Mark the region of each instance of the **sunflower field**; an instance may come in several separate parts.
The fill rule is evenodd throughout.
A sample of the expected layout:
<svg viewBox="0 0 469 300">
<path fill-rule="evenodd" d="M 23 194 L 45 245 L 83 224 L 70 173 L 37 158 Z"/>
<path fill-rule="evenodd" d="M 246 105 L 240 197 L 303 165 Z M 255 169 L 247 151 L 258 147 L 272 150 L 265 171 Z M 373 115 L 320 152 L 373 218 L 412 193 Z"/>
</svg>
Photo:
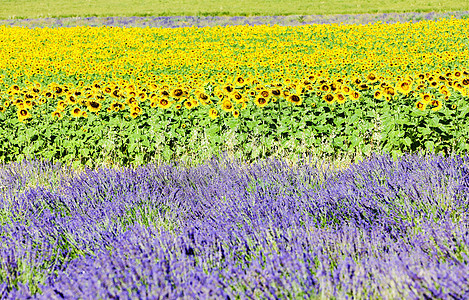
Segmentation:
<svg viewBox="0 0 469 300">
<path fill-rule="evenodd" d="M 469 149 L 466 139 L 469 128 L 466 116 L 469 112 L 468 97 L 469 89 L 467 20 L 441 19 L 414 23 L 358 25 L 254 26 L 166 28 L 122 28 L 110 27 L 36 28 L 0 27 L 0 118 L 2 126 L 0 141 L 0 159 L 11 162 L 26 156 L 39 155 L 49 159 L 86 164 L 91 161 L 139 163 L 155 158 L 168 160 L 185 154 L 231 152 L 252 158 L 264 157 L 277 153 L 294 152 L 301 146 L 303 151 L 328 154 L 349 153 L 367 153 L 380 150 L 396 154 L 408 151 L 452 152 L 461 153 Z"/>
</svg>

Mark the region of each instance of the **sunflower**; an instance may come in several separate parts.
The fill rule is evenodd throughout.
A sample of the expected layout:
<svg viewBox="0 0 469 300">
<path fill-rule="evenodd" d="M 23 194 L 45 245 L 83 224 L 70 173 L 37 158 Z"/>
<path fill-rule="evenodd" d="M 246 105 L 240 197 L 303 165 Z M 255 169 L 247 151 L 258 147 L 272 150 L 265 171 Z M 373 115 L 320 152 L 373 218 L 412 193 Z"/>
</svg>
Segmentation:
<svg viewBox="0 0 469 300">
<path fill-rule="evenodd" d="M 137 111 L 132 111 L 130 114 L 130 115 L 134 120 L 137 116 L 138 118 L 139 113 L 135 112 Z"/>
<path fill-rule="evenodd" d="M 343 94 L 348 95 L 351 91 L 350 87 L 348 86 L 344 86 L 346 85 L 342 86 L 341 90 Z"/>
<path fill-rule="evenodd" d="M 420 100 L 416 102 L 415 105 L 416 108 L 422 111 L 424 111 L 426 106 L 426 103 Z"/>
<path fill-rule="evenodd" d="M 10 100 L 9 102 L 8 100 L 4 102 L 4 105 L 7 109 L 10 105 Z"/>
<path fill-rule="evenodd" d="M 11 91 L 18 92 L 20 91 L 20 87 L 17 85 L 15 84 L 11 86 L 10 89 Z"/>
<path fill-rule="evenodd" d="M 327 102 L 325 103 L 331 104 L 335 102 L 336 98 L 333 94 L 329 93 L 323 96 L 323 100 Z"/>
<path fill-rule="evenodd" d="M 439 100 L 434 100 L 430 102 L 430 104 L 433 108 L 432 107 L 432 111 L 437 111 L 441 109 L 442 107 L 442 102 Z"/>
<path fill-rule="evenodd" d="M 346 102 L 346 97 L 342 94 L 340 93 L 336 95 L 337 101 L 340 104 L 342 104 Z"/>
<path fill-rule="evenodd" d="M 77 107 L 73 108 L 71 112 L 72 116 L 76 118 L 81 117 L 81 109 Z"/>
<path fill-rule="evenodd" d="M 62 100 L 60 100 L 57 104 L 57 110 L 60 111 L 64 111 L 65 107 L 67 106 L 66 101 Z"/>
<path fill-rule="evenodd" d="M 117 89 L 116 89 L 111 92 L 111 96 L 115 98 L 119 98 L 123 96 L 122 92 Z"/>
<path fill-rule="evenodd" d="M 106 86 L 103 91 L 105 94 L 111 94 L 113 90 L 112 89 L 111 87 L 107 86 Z"/>
<path fill-rule="evenodd" d="M 132 112 L 136 112 L 138 114 L 142 113 L 141 112 L 141 108 L 138 106 L 134 106 L 136 107 L 132 107 L 130 111 L 132 114 Z"/>
<path fill-rule="evenodd" d="M 466 78 L 462 80 L 461 83 L 464 87 L 468 87 L 469 85 L 469 79 L 467 78 Z"/>
<path fill-rule="evenodd" d="M 30 100 L 25 100 L 24 103 L 24 107 L 27 109 L 32 108 L 34 104 L 33 104 L 34 102 Z"/>
<path fill-rule="evenodd" d="M 361 79 L 357 77 L 355 78 L 351 81 L 357 85 L 360 85 L 362 81 L 361 80 Z"/>
<path fill-rule="evenodd" d="M 295 104 L 296 105 L 301 105 L 302 103 L 302 99 L 299 95 L 295 94 L 290 94 L 292 95 L 288 96 L 287 100 L 290 102 Z"/>
<path fill-rule="evenodd" d="M 263 108 L 261 107 L 265 107 L 268 103 L 268 99 L 261 97 L 256 97 L 256 100 L 255 98 L 254 102 L 257 106 Z"/>
<path fill-rule="evenodd" d="M 267 99 L 268 98 L 270 97 L 270 91 L 266 89 L 264 89 L 260 91 L 259 96 Z"/>
<path fill-rule="evenodd" d="M 351 94 L 350 92 L 350 96 L 352 100 L 358 100 L 360 98 L 361 94 L 355 91 L 354 90 Z"/>
<path fill-rule="evenodd" d="M 139 102 L 135 97 L 131 97 L 126 99 L 126 104 L 131 107 L 136 106 L 138 106 L 138 102 Z"/>
<path fill-rule="evenodd" d="M 374 98 L 377 99 L 381 99 L 383 95 L 382 91 L 380 90 L 376 90 L 374 93 Z"/>
<path fill-rule="evenodd" d="M 101 103 L 97 102 L 98 101 L 90 100 L 92 101 L 87 101 L 87 107 L 90 112 L 98 112 L 100 111 L 102 106 Z"/>
<path fill-rule="evenodd" d="M 6 108 L 2 106 L 0 106 L 0 111 L 1 113 L 5 112 Z"/>
<path fill-rule="evenodd" d="M 82 111 L 82 115 L 81 115 L 83 118 L 87 118 L 88 116 L 86 111 Z"/>
<path fill-rule="evenodd" d="M 111 102 L 110 108 L 116 112 L 117 112 L 123 108 L 124 106 L 123 104 L 116 101 L 112 103 Z"/>
<path fill-rule="evenodd" d="M 412 83 L 408 81 L 398 82 L 396 89 L 401 93 L 405 95 L 406 95 L 411 91 L 412 87 Z"/>
<path fill-rule="evenodd" d="M 422 103 L 423 101 L 426 105 L 427 104 L 431 101 L 432 97 L 432 94 L 426 93 L 422 94 L 421 93 Z"/>
<path fill-rule="evenodd" d="M 177 88 L 173 90 L 172 90 L 169 96 L 173 97 L 174 98 L 179 99 L 184 96 L 184 90 L 181 88 Z"/>
<path fill-rule="evenodd" d="M 376 82 L 378 79 L 376 75 L 372 72 L 368 74 L 366 78 L 368 83 L 372 84 Z"/>
<path fill-rule="evenodd" d="M 30 118 L 31 116 L 27 110 L 25 109 L 20 109 L 22 110 L 18 110 L 17 113 L 18 119 L 22 122 L 26 119 Z"/>
<path fill-rule="evenodd" d="M 322 84 L 319 89 L 324 92 L 330 91 L 328 90 L 330 89 L 329 85 L 325 84 Z"/>
<path fill-rule="evenodd" d="M 227 112 L 229 112 L 233 111 L 234 108 L 232 102 L 230 100 L 226 99 L 222 101 L 221 105 L 223 110 Z"/>
<path fill-rule="evenodd" d="M 137 96 L 140 100 L 140 101 L 144 101 L 148 99 L 148 95 L 144 92 L 143 93 L 142 91 L 138 93 Z"/>
<path fill-rule="evenodd" d="M 77 103 L 77 98 L 72 94 L 67 94 L 67 98 L 66 99 L 67 103 L 72 105 Z"/>
<path fill-rule="evenodd" d="M 161 99 L 157 102 L 158 106 L 164 109 L 168 109 L 172 104 L 172 102 L 167 99 L 163 98 Z"/>
<path fill-rule="evenodd" d="M 200 100 L 203 105 L 205 105 L 209 104 L 210 100 L 208 95 L 203 92 L 200 92 L 196 94 L 197 99 Z"/>
<path fill-rule="evenodd" d="M 243 77 L 241 76 L 237 76 L 239 77 L 236 77 L 235 81 L 237 85 L 242 86 L 240 85 L 244 85 L 245 81 Z"/>
<path fill-rule="evenodd" d="M 56 117 L 56 118 L 60 119 L 62 118 L 62 114 L 58 111 L 55 111 L 51 113 L 52 117 Z"/>
<path fill-rule="evenodd" d="M 184 103 L 184 105 L 186 109 L 190 109 L 194 108 L 193 102 L 189 100 L 186 100 Z"/>
<path fill-rule="evenodd" d="M 60 96 L 63 94 L 64 90 L 59 86 L 55 86 L 53 89 L 53 90 L 55 94 L 55 95 Z"/>
<path fill-rule="evenodd" d="M 451 93 L 446 86 L 444 86 L 444 85 L 440 87 L 439 92 L 444 95 L 448 97 L 451 96 Z"/>
<path fill-rule="evenodd" d="M 216 119 L 219 115 L 218 116 L 218 111 L 215 109 L 213 108 L 209 110 L 209 115 L 211 119 Z"/>
<path fill-rule="evenodd" d="M 193 98 L 189 100 L 191 101 L 194 108 L 199 106 L 199 101 L 196 99 Z"/>
<path fill-rule="evenodd" d="M 232 115 L 233 113 L 234 118 L 238 118 L 239 116 L 239 111 L 237 110 L 233 110 Z"/>
<path fill-rule="evenodd" d="M 215 96 L 221 100 L 222 99 L 226 96 L 225 95 L 222 91 L 219 90 L 215 92 Z"/>
<path fill-rule="evenodd" d="M 234 100 L 235 100 L 236 103 L 242 103 L 244 100 L 242 94 L 241 95 L 238 91 L 234 91 L 231 95 L 230 93 L 230 98 Z"/>
<path fill-rule="evenodd" d="M 279 89 L 273 89 L 270 91 L 271 93 L 274 97 L 278 97 L 282 95 L 282 91 Z"/>
<path fill-rule="evenodd" d="M 223 88 L 223 92 L 224 91 L 228 93 L 232 93 L 234 91 L 234 87 L 230 84 L 227 85 L 226 84 Z"/>
</svg>

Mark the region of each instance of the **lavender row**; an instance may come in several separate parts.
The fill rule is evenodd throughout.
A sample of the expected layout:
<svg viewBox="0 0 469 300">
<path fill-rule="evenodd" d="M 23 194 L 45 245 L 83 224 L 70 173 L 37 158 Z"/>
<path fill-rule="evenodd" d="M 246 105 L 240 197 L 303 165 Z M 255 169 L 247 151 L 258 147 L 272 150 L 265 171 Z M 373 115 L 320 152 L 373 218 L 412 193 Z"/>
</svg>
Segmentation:
<svg viewBox="0 0 469 300">
<path fill-rule="evenodd" d="M 27 27 L 27 28 L 58 27 L 93 26 L 140 27 L 157 27 L 166 28 L 220 26 L 251 25 L 251 26 L 268 24 L 270 25 L 295 26 L 309 24 L 329 24 L 333 23 L 354 24 L 367 24 L 379 22 L 385 23 L 408 22 L 416 22 L 426 20 L 430 20 L 435 21 L 441 18 L 448 18 L 453 17 L 459 19 L 469 17 L 469 11 L 455 11 L 457 12 L 403 13 L 349 14 L 335 15 L 309 15 L 303 16 L 299 15 L 277 16 L 170 16 L 148 17 L 79 17 L 57 18 L 27 19 L 12 19 L 0 20 L 0 25 Z"/>
<path fill-rule="evenodd" d="M 308 160 L 291 165 L 279 160 L 269 160 L 249 165 L 225 158 L 215 159 L 197 167 L 186 167 L 177 164 L 131 168 L 75 171 L 63 165 L 34 161 L 5 165 L 0 170 L 0 212 L 1 236 L 0 299 L 18 299 L 30 297 L 47 299 L 148 298 L 190 299 L 199 298 L 307 298 L 316 297 L 407 299 L 429 298 L 458 299 L 469 297 L 469 176 L 469 157 L 445 157 L 408 155 L 395 160 L 388 156 L 378 156 L 341 170 Z"/>
</svg>

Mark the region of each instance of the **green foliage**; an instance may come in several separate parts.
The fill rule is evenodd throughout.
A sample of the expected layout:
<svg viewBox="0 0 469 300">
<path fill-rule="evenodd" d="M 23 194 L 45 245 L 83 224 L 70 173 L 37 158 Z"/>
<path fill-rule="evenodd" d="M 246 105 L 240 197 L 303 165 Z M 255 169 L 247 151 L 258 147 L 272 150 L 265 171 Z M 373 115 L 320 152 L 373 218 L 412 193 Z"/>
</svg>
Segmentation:
<svg viewBox="0 0 469 300">
<path fill-rule="evenodd" d="M 317 2 L 294 0 L 296 1 L 270 1 L 266 0 L 256 1 L 178 1 L 156 1 L 144 0 L 140 1 L 122 0 L 114 0 L 88 1 L 84 3 L 80 1 L 46 0 L 2 0 L 0 7 L 0 19 L 15 18 L 73 17 L 80 16 L 84 17 L 105 16 L 165 16 L 196 15 L 200 16 L 249 15 L 328 15 L 335 14 L 370 13 L 409 12 L 413 11 L 428 12 L 461 11 L 468 10 L 469 6 L 467 2 L 452 0 L 441 1 L 433 0 L 415 0 L 410 7 L 408 1 L 401 0 L 389 2 L 384 0 L 370 1 L 358 0 L 345 2 L 337 0 Z"/>
<path fill-rule="evenodd" d="M 430 104 L 423 112 L 416 108 L 412 97 L 403 95 L 389 101 L 375 99 L 370 91 L 364 91 L 359 100 L 347 100 L 343 105 L 336 102 L 328 104 L 314 92 L 302 94 L 303 102 L 299 105 L 280 99 L 262 108 L 249 101 L 246 108 L 241 110 L 238 118 L 234 118 L 232 112 L 220 110 L 219 117 L 213 120 L 208 117 L 208 108 L 201 106 L 194 109 L 154 109 L 142 106 L 143 113 L 133 120 L 125 111 L 92 113 L 86 118 L 75 118 L 67 115 L 60 119 L 53 117 L 32 118 L 23 123 L 18 121 L 12 109 L 0 114 L 0 120 L 4 126 L 0 140 L 0 159 L 5 162 L 18 161 L 26 157 L 40 156 L 51 160 L 80 165 L 94 166 L 98 164 L 139 165 L 152 161 L 169 161 L 185 157 L 201 161 L 223 152 L 235 153 L 244 159 L 253 160 L 287 153 L 294 155 L 312 153 L 335 157 L 347 155 L 363 156 L 382 151 L 398 156 L 405 152 L 454 153 L 465 154 L 469 148 L 467 138 L 469 129 L 468 122 L 469 106 L 466 95 L 458 98 L 436 111 L 432 110 Z"/>
</svg>

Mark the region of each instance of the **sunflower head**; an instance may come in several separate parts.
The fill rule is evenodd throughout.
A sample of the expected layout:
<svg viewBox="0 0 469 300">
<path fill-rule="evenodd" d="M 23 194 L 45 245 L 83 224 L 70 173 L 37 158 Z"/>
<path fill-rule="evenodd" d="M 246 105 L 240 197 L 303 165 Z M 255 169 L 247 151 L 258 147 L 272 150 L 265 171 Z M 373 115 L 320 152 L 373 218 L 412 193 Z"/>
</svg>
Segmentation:
<svg viewBox="0 0 469 300">
<path fill-rule="evenodd" d="M 356 91 L 355 91 L 351 93 L 350 96 L 352 100 L 358 100 L 360 98 L 361 94 Z"/>
<path fill-rule="evenodd" d="M 366 78 L 368 82 L 368 83 L 372 83 L 376 82 L 378 78 L 377 77 L 373 72 L 372 72 L 368 74 Z"/>
<path fill-rule="evenodd" d="M 403 81 L 403 82 L 398 83 L 397 88 L 397 90 L 401 93 L 406 95 L 411 91 L 412 87 L 412 86 L 411 82 L 407 81 Z"/>
<path fill-rule="evenodd" d="M 22 122 L 26 119 L 30 118 L 31 116 L 27 110 L 25 109 L 21 109 L 17 111 L 17 115 L 19 120 Z"/>
<path fill-rule="evenodd" d="M 274 97 L 278 97 L 282 95 L 282 91 L 279 89 L 277 88 L 275 88 L 270 91 L 271 93 Z"/>
<path fill-rule="evenodd" d="M 178 99 L 184 96 L 184 90 L 181 88 L 175 88 L 177 89 L 173 89 L 170 94 L 171 97 Z"/>
<path fill-rule="evenodd" d="M 432 107 L 432 111 L 437 111 L 441 109 L 442 107 L 442 102 L 439 100 L 432 100 L 430 103 L 430 104 Z"/>
<path fill-rule="evenodd" d="M 382 91 L 380 90 L 376 90 L 374 93 L 374 98 L 379 99 L 381 99 L 383 95 Z"/>
<path fill-rule="evenodd" d="M 163 98 L 158 101 L 158 106 L 164 109 L 168 109 L 172 104 L 172 102 L 165 98 Z"/>
<path fill-rule="evenodd" d="M 185 108 L 188 109 L 192 109 L 194 106 L 192 102 L 193 101 L 188 100 L 187 99 L 184 103 Z"/>
<path fill-rule="evenodd" d="M 346 102 L 346 97 L 342 94 L 340 93 L 336 95 L 337 101 L 340 104 L 342 104 Z"/>
<path fill-rule="evenodd" d="M 331 104 L 335 102 L 336 98 L 333 94 L 329 93 L 323 96 L 323 100 L 327 102 L 325 103 Z"/>
<path fill-rule="evenodd" d="M 60 111 L 53 111 L 55 112 L 51 112 L 53 113 L 51 114 L 53 118 L 61 119 L 62 117 L 62 115 Z"/>
<path fill-rule="evenodd" d="M 255 101 L 253 102 L 259 107 L 265 107 L 268 103 L 268 99 L 267 99 L 263 97 L 258 97 L 260 96 L 256 97 Z"/>
<path fill-rule="evenodd" d="M 101 103 L 97 101 L 91 100 L 87 102 L 87 107 L 90 112 L 95 112 L 95 113 L 100 111 L 102 107 Z"/>
<path fill-rule="evenodd" d="M 426 102 L 425 104 L 424 102 L 420 100 L 416 102 L 415 105 L 416 108 L 422 111 L 424 111 L 426 106 Z"/>
<path fill-rule="evenodd" d="M 229 84 L 230 85 L 226 85 L 223 87 L 223 91 L 227 92 L 228 93 L 232 93 L 234 91 L 234 87 L 233 86 Z"/>
<path fill-rule="evenodd" d="M 269 98 L 270 94 L 270 91 L 265 89 L 261 91 L 260 91 L 259 95 L 264 98 Z"/>
<path fill-rule="evenodd" d="M 136 106 L 131 108 L 131 113 L 133 112 L 137 112 L 135 113 L 140 114 L 142 110 L 141 109 L 139 106 Z"/>
<path fill-rule="evenodd" d="M 82 116 L 82 112 L 80 108 L 76 107 L 72 109 L 71 113 L 73 117 L 78 118 Z"/>
<path fill-rule="evenodd" d="M 234 118 L 238 118 L 239 116 L 239 111 L 237 110 L 233 110 L 232 115 L 233 113 Z"/>
<path fill-rule="evenodd" d="M 288 98 L 287 100 L 296 105 L 301 105 L 302 103 L 302 99 L 299 95 L 295 94 L 291 94 Z"/>
<path fill-rule="evenodd" d="M 233 108 L 233 103 L 228 99 L 226 99 L 222 101 L 221 105 L 223 110 L 227 112 L 229 112 L 233 111 L 234 107 Z"/>
<path fill-rule="evenodd" d="M 216 119 L 219 115 L 217 110 L 213 108 L 209 110 L 209 115 L 211 119 Z"/>
<path fill-rule="evenodd" d="M 421 95 L 422 101 L 423 103 L 428 104 L 432 99 L 432 94 L 426 93 L 425 93 Z"/>
</svg>

